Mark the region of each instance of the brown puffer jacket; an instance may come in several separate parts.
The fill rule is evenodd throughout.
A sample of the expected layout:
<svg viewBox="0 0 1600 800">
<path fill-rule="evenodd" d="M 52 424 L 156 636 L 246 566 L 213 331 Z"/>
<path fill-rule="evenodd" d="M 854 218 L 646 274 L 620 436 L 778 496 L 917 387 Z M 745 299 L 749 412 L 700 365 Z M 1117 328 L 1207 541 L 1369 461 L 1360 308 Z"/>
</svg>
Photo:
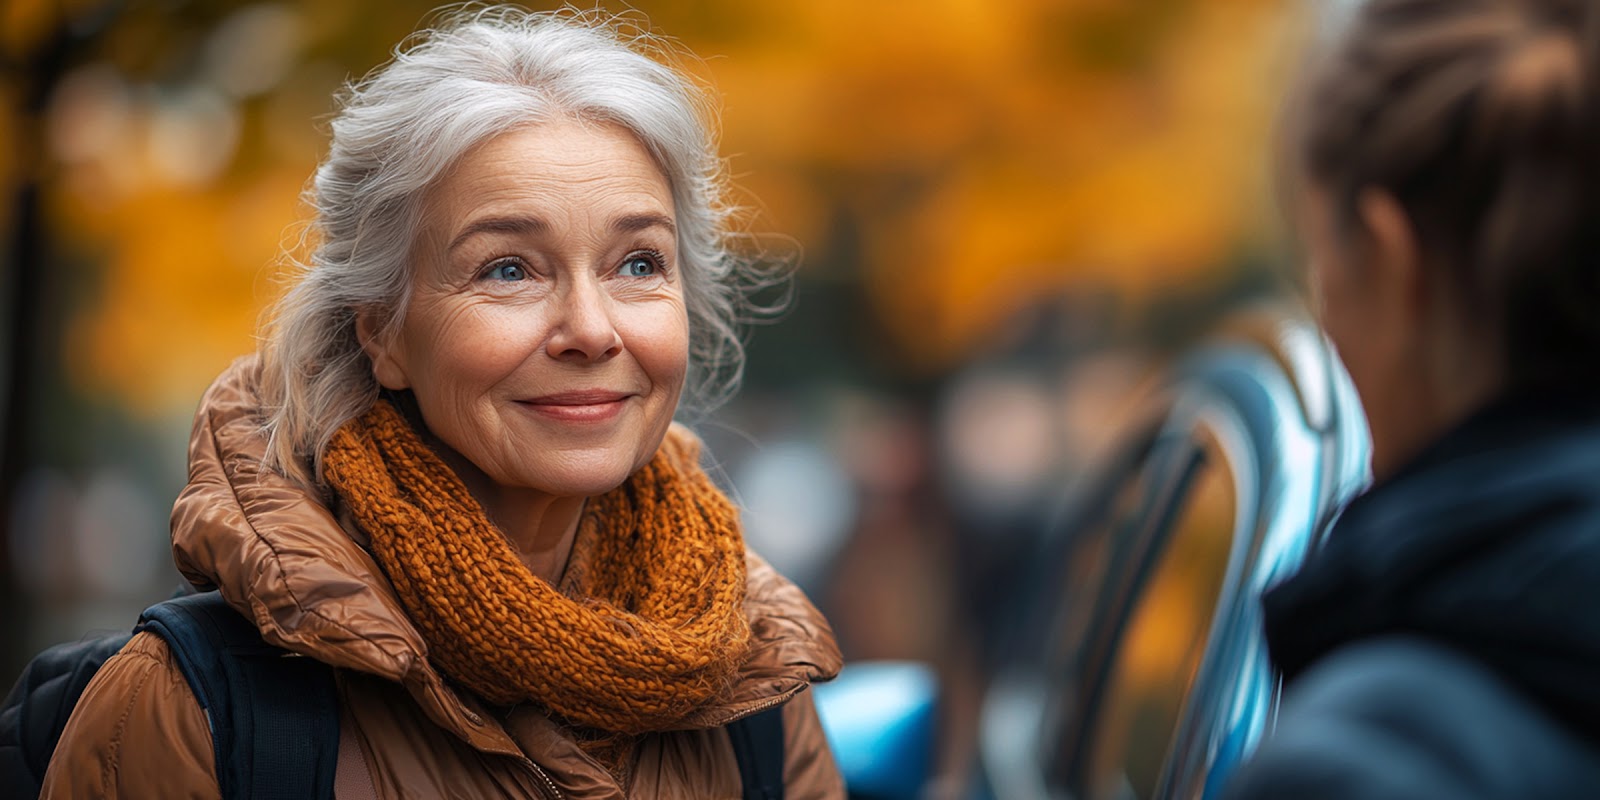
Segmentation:
<svg viewBox="0 0 1600 800">
<path fill-rule="evenodd" d="M 236 363 L 207 393 L 198 412 L 190 449 L 190 478 L 173 511 L 173 547 L 179 568 L 194 584 L 218 586 L 230 604 L 256 622 L 267 641 L 334 666 L 343 706 L 338 780 L 341 800 L 369 792 L 346 793 L 346 785 L 369 785 L 378 798 L 700 798 L 737 798 L 742 794 L 737 764 L 723 724 L 756 711 L 784 703 L 787 798 L 843 798 L 843 787 L 807 688 L 836 674 L 841 662 L 830 628 L 802 592 L 754 555 L 750 555 L 746 610 L 753 633 L 753 651 L 728 698 L 697 713 L 678 730 L 645 738 L 626 792 L 549 718 L 531 706 L 499 712 L 449 685 L 427 659 L 427 647 L 375 562 L 327 505 L 259 466 L 264 441 L 257 431 L 253 357 Z M 215 798 L 219 796 L 208 724 L 162 639 L 142 633 L 98 672 L 70 719 L 44 781 L 44 798 Z"/>
</svg>

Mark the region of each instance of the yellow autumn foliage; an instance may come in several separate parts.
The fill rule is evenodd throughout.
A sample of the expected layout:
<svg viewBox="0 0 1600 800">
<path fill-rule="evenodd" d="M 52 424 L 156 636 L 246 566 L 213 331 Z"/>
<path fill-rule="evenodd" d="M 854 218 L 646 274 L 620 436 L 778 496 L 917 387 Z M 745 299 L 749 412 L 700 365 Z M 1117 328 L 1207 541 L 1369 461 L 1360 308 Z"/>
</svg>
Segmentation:
<svg viewBox="0 0 1600 800">
<path fill-rule="evenodd" d="M 1144 294 L 1222 268 L 1260 224 L 1274 113 L 1296 5 L 1292 0 L 1059 0 L 883 2 L 641 2 L 635 4 L 657 25 L 706 59 L 688 64 L 722 95 L 724 142 L 737 182 L 765 211 L 756 228 L 789 233 L 820 258 L 802 268 L 861 283 L 907 362 L 932 370 L 974 354 L 991 326 L 1025 305 L 1086 280 Z M 274 296 L 273 267 L 302 215 L 297 194 L 314 165 L 310 151 L 273 149 L 259 114 L 242 116 L 238 155 L 216 179 L 199 185 L 173 180 L 150 163 L 148 143 L 135 137 L 97 161 L 72 164 L 51 184 L 53 239 L 74 258 L 105 261 L 99 289 L 68 327 L 66 358 L 76 385 L 88 393 L 114 393 L 129 406 L 152 413 L 189 405 L 211 376 L 234 356 L 250 350 L 259 311 Z M 357 32 L 365 13 L 328 14 L 323 4 L 305 0 L 294 6 L 325 51 Z M 323 109 L 324 99 L 279 96 L 327 89 L 322 82 L 291 78 L 258 103 L 269 109 Z M 859 253 L 827 251 L 841 217 L 849 220 Z M 367 11 L 421 18 L 427 6 L 366 3 Z M 39 2 L 9 5 L 4 19 L 37 24 Z M 841 263 L 860 263 L 861 274 L 841 274 Z M 352 75 L 373 65 L 350 64 Z"/>
</svg>

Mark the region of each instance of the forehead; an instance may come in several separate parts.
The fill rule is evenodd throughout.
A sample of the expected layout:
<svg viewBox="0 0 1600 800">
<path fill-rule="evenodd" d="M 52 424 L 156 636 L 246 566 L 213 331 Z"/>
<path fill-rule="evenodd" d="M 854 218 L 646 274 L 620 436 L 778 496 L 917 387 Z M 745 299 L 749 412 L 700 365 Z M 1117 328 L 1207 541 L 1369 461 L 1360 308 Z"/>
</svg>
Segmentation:
<svg viewBox="0 0 1600 800">
<path fill-rule="evenodd" d="M 673 215 L 670 185 L 665 175 L 637 137 L 618 125 L 563 118 L 502 132 L 470 149 L 438 182 L 429 195 L 426 206 L 430 220 L 452 228 L 483 214 L 515 210 L 562 216 L 598 209 Z"/>
</svg>

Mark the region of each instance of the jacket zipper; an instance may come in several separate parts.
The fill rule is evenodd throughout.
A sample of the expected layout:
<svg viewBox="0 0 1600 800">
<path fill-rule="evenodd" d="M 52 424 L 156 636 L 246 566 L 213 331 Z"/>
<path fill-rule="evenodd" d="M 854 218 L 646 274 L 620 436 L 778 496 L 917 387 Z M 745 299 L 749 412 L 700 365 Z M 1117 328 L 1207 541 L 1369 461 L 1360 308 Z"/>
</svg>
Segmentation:
<svg viewBox="0 0 1600 800">
<path fill-rule="evenodd" d="M 756 705 L 739 711 L 716 721 L 706 727 L 721 727 L 743 718 L 754 715 L 772 707 L 786 703 L 809 685 L 807 684 L 771 698 Z"/>
<path fill-rule="evenodd" d="M 531 770 L 536 777 L 542 782 L 543 786 L 547 793 L 548 800 L 562 800 L 563 796 L 555 784 L 542 767 L 530 759 L 524 757 L 523 761 Z"/>
</svg>

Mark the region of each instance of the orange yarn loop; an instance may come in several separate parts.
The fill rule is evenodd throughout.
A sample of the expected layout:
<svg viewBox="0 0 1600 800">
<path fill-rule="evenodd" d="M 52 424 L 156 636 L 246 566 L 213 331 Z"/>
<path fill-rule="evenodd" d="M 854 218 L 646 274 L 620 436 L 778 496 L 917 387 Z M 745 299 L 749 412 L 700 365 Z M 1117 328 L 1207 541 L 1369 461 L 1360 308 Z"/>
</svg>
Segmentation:
<svg viewBox="0 0 1600 800">
<path fill-rule="evenodd" d="M 748 650 L 749 631 L 742 608 L 745 585 L 744 549 L 736 510 L 696 465 L 698 445 L 688 437 L 670 433 L 655 458 L 619 488 L 588 501 L 567 571 L 578 596 L 568 597 L 530 571 L 463 484 L 388 402 L 383 401 L 336 432 L 325 458 L 325 476 L 371 540 L 371 548 L 430 647 L 430 658 L 443 672 L 494 704 L 536 702 L 570 723 L 625 737 L 667 729 L 726 689 Z M 595 745 L 617 745 L 603 737 Z"/>
</svg>

